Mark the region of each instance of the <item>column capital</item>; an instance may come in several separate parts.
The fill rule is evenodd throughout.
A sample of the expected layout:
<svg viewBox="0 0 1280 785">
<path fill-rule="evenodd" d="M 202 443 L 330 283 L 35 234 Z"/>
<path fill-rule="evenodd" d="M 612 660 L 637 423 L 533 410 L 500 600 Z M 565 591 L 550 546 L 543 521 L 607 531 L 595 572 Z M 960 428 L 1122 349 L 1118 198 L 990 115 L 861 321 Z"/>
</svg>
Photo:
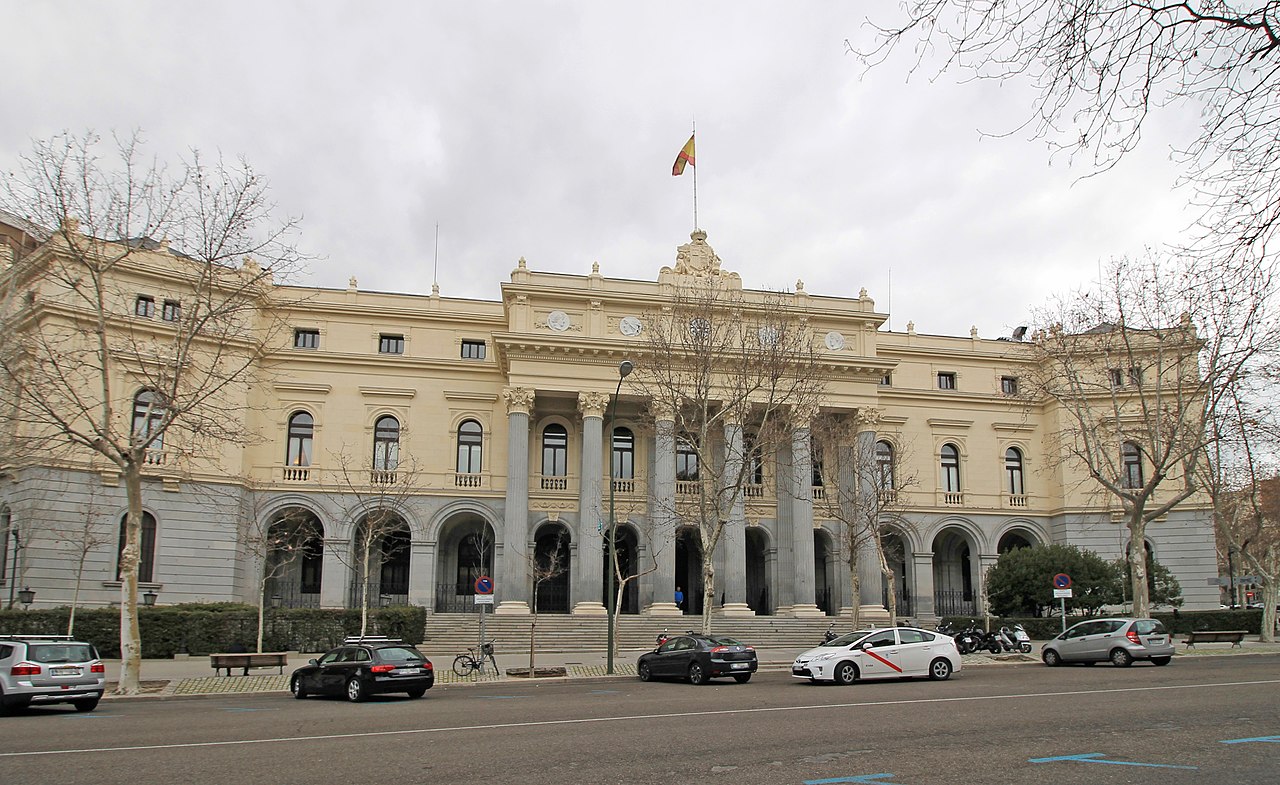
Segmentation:
<svg viewBox="0 0 1280 785">
<path fill-rule="evenodd" d="M 881 419 L 883 412 L 882 408 L 872 407 L 860 407 L 854 414 L 854 420 L 857 432 L 860 433 L 870 431 L 875 431 Z"/>
<path fill-rule="evenodd" d="M 815 404 L 798 404 L 792 408 L 795 420 L 794 425 L 795 429 L 810 429 L 813 421 L 818 415 L 819 409 Z"/>
<path fill-rule="evenodd" d="M 589 417 L 602 418 L 610 400 L 610 394 L 599 392 L 579 392 L 577 400 L 578 408 L 584 419 Z"/>
<path fill-rule="evenodd" d="M 666 402 L 655 400 L 651 400 L 649 406 L 650 410 L 654 417 L 655 421 L 661 421 L 674 422 L 675 418 L 675 411 L 673 407 Z"/>
<path fill-rule="evenodd" d="M 508 414 L 519 413 L 530 414 L 533 405 L 535 394 L 533 389 L 519 387 L 508 387 L 503 390 L 503 397 L 507 405 Z"/>
</svg>

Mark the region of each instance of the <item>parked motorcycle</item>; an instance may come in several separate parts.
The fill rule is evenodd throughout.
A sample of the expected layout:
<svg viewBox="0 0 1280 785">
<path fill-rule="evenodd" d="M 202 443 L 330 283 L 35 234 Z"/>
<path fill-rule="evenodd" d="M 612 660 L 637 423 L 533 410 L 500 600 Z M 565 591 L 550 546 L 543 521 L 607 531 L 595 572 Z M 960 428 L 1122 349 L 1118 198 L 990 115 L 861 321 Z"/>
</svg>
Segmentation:
<svg viewBox="0 0 1280 785">
<path fill-rule="evenodd" d="M 835 624 L 831 623 L 823 635 L 823 645 L 837 638 L 838 636 L 834 631 Z"/>
<path fill-rule="evenodd" d="M 669 637 L 667 628 L 663 628 L 665 629 L 657 636 L 656 641 L 656 646 L 660 646 L 659 647 L 667 641 Z"/>
<path fill-rule="evenodd" d="M 978 628 L 975 621 L 971 620 L 968 626 L 954 635 L 957 648 L 962 655 L 973 653 L 983 648 L 987 648 L 983 631 Z"/>
<path fill-rule="evenodd" d="M 1013 642 L 1019 652 L 1025 654 L 1031 653 L 1033 649 L 1030 638 L 1023 625 L 1019 623 L 1014 625 L 1012 631 Z"/>
</svg>

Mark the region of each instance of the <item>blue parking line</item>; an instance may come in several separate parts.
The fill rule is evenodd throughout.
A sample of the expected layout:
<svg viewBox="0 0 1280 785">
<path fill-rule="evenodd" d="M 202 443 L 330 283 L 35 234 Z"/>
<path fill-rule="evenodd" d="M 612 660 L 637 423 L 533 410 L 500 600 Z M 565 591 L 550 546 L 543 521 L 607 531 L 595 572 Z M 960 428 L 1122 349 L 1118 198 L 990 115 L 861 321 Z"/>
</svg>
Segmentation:
<svg viewBox="0 0 1280 785">
<path fill-rule="evenodd" d="M 94 719 L 115 718 L 121 716 L 110 713 L 89 712 L 85 713 L 66 714 L 62 715 L 62 719 Z"/>
<path fill-rule="evenodd" d="M 1265 736 L 1263 737 L 1245 738 L 1229 740 L 1224 740 L 1219 743 L 1225 744 L 1236 744 L 1257 742 L 1268 743 L 1280 743 L 1280 736 Z"/>
<path fill-rule="evenodd" d="M 870 774 L 845 777 L 803 781 L 803 785 L 827 785 L 831 783 L 884 783 L 888 782 L 884 778 L 892 779 L 894 775 L 891 773 L 878 773 L 876 774 Z"/>
<path fill-rule="evenodd" d="M 1182 765 L 1149 763 L 1127 761 L 1107 760 L 1102 758 L 1103 753 L 1088 753 L 1075 755 L 1028 759 L 1029 763 L 1064 762 L 1072 761 L 1077 762 L 1146 767 L 1198 770 L 1198 767 Z"/>
<path fill-rule="evenodd" d="M 476 696 L 480 699 L 485 700 L 496 700 L 519 699 L 530 697 L 531 696 L 519 695 L 495 695 L 493 696 Z"/>
<path fill-rule="evenodd" d="M 611 690 L 598 689 L 589 691 L 589 694 L 595 695 L 599 695 L 616 694 L 620 691 L 616 690 Z"/>
</svg>

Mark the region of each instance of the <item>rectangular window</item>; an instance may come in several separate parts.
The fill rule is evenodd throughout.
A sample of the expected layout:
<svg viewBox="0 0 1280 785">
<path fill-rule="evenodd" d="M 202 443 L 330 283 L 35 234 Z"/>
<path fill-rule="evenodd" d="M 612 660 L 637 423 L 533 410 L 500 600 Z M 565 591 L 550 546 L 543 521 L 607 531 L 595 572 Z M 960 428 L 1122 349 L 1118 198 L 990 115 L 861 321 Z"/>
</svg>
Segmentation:
<svg viewBox="0 0 1280 785">
<path fill-rule="evenodd" d="M 939 372 L 937 375 L 938 389 L 947 390 L 956 390 L 956 374 L 953 372 Z"/>
<path fill-rule="evenodd" d="M 1018 380 L 1016 377 L 1008 376 L 1002 376 L 1000 381 L 1001 387 L 1001 392 L 1005 395 L 1018 395 Z"/>
<path fill-rule="evenodd" d="M 885 373 L 880 380 L 879 385 L 887 387 L 892 386 L 892 377 L 891 373 Z"/>
<path fill-rule="evenodd" d="M 379 352 L 385 354 L 404 354 L 404 337 L 401 335 L 380 334 Z"/>
<path fill-rule="evenodd" d="M 1124 377 L 1120 368 L 1111 368 L 1108 372 L 1111 386 L 1114 388 L 1118 388 L 1124 386 Z"/>
<path fill-rule="evenodd" d="M 163 304 L 162 319 L 171 322 L 177 322 L 180 318 L 180 311 L 181 307 L 179 302 L 174 300 L 165 300 Z"/>
<path fill-rule="evenodd" d="M 1137 366 L 1130 366 L 1128 373 L 1128 378 L 1130 385 L 1139 386 L 1141 385 L 1142 373 L 1141 369 Z"/>
<path fill-rule="evenodd" d="M 295 329 L 294 342 L 294 348 L 307 349 L 318 349 L 320 336 L 319 330 L 313 329 Z"/>
<path fill-rule="evenodd" d="M 466 359 L 485 359 L 486 355 L 486 345 L 484 341 L 466 340 L 461 341 L 461 358 Z"/>
<path fill-rule="evenodd" d="M 135 315 L 147 318 L 151 318 L 154 316 L 155 304 L 154 298 L 146 295 L 138 295 L 135 304 Z"/>
</svg>

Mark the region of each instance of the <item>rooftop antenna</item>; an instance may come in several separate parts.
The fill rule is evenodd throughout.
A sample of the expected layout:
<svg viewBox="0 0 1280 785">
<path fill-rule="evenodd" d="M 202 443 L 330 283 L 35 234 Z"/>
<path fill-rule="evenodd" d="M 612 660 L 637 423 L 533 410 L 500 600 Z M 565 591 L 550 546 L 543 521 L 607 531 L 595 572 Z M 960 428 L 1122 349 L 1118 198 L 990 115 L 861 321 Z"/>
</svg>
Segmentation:
<svg viewBox="0 0 1280 785">
<path fill-rule="evenodd" d="M 893 312 L 892 303 L 892 270 L 890 265 L 887 269 L 887 285 L 886 298 L 887 302 L 888 318 L 886 323 L 889 331 L 892 332 L 892 316 Z"/>
<path fill-rule="evenodd" d="M 435 226 L 435 241 L 434 250 L 433 273 L 432 293 L 438 295 L 439 291 L 438 280 L 438 252 L 439 230 L 439 223 L 437 222 Z"/>
</svg>

